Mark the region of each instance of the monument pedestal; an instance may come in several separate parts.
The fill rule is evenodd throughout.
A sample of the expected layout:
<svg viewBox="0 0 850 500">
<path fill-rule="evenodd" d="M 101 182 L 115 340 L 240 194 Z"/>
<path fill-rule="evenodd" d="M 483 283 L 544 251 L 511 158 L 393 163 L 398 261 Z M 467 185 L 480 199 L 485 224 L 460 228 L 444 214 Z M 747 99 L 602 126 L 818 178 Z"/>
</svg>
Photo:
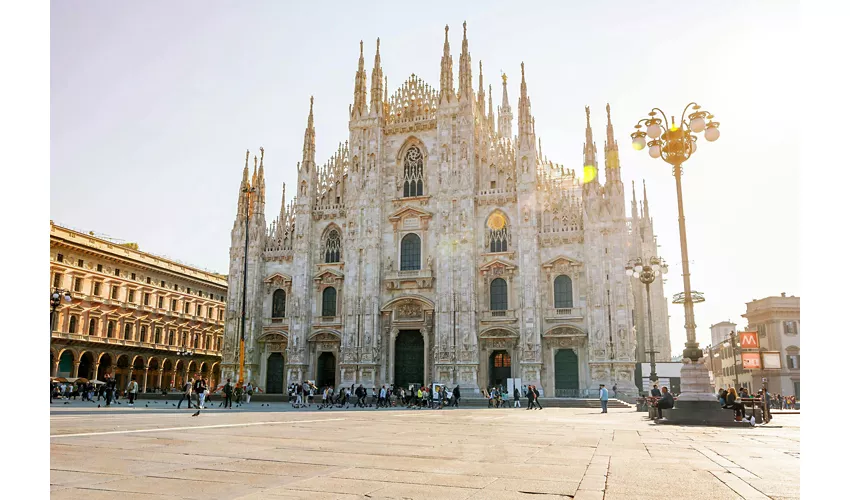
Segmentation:
<svg viewBox="0 0 850 500">
<path fill-rule="evenodd" d="M 723 409 L 711 387 L 708 369 L 705 365 L 705 357 L 693 362 L 688 358 L 684 358 L 681 373 L 681 384 L 682 392 L 678 397 L 674 409 L 663 409 L 662 413 L 665 419 L 658 422 L 666 424 L 692 425 L 733 426 L 742 424 L 734 421 L 734 412 Z"/>
</svg>

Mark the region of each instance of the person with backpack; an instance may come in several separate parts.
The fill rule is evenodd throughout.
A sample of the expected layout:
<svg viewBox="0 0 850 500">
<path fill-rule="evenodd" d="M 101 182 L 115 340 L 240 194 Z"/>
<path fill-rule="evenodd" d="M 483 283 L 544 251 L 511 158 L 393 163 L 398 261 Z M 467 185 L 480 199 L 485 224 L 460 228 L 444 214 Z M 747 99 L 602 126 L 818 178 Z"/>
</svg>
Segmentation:
<svg viewBox="0 0 850 500">
<path fill-rule="evenodd" d="M 138 384 L 135 376 L 133 376 L 126 390 L 128 397 L 129 401 L 128 405 L 131 407 L 134 407 L 134 403 L 138 390 Z"/>
<path fill-rule="evenodd" d="M 204 408 L 204 402 L 206 394 L 207 389 L 206 382 L 202 378 L 198 378 L 195 382 L 193 386 L 193 391 L 197 394 L 198 402 L 198 411 L 195 415 L 199 414 L 200 410 Z"/>
<path fill-rule="evenodd" d="M 222 389 L 224 394 L 224 398 L 220 406 L 224 405 L 224 408 L 232 408 L 232 404 L 233 386 L 230 379 L 228 378 Z"/>
</svg>

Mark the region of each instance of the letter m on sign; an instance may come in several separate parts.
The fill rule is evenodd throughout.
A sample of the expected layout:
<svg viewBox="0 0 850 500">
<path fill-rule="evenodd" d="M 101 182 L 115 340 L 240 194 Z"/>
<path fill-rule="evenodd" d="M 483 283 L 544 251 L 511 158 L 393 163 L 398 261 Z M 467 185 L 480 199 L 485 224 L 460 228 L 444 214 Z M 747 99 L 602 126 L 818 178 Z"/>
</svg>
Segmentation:
<svg viewBox="0 0 850 500">
<path fill-rule="evenodd" d="M 756 331 L 754 332 L 739 332 L 739 341 L 742 349 L 759 349 L 759 341 L 758 332 Z"/>
</svg>

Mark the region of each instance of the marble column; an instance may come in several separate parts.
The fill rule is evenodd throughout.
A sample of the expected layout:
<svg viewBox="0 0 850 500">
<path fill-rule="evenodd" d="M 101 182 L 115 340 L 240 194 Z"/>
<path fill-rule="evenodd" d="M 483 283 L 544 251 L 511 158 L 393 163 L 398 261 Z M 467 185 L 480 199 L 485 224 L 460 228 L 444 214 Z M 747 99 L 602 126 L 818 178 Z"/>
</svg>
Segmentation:
<svg viewBox="0 0 850 500">
<path fill-rule="evenodd" d="M 148 369 L 146 366 L 144 369 L 144 377 L 141 386 L 141 390 L 143 393 L 146 392 L 147 388 L 148 374 Z"/>
<path fill-rule="evenodd" d="M 74 361 L 71 373 L 71 377 L 78 377 L 78 369 L 80 362 L 78 361 Z"/>
</svg>

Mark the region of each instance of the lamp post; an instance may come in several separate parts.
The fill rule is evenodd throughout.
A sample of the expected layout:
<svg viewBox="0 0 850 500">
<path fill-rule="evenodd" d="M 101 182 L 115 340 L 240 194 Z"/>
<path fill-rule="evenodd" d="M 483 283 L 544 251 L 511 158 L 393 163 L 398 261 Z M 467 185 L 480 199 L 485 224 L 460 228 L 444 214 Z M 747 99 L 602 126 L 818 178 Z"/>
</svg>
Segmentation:
<svg viewBox="0 0 850 500">
<path fill-rule="evenodd" d="M 252 199 L 252 195 L 257 192 L 255 187 L 245 187 L 242 191 L 245 197 L 245 241 L 243 259 L 243 275 L 242 298 L 241 325 L 239 355 L 239 373 L 237 385 L 242 385 L 244 381 L 245 353 L 246 308 L 247 304 L 247 283 L 248 261 L 249 234 L 250 230 L 249 225 L 251 212 L 250 207 Z"/>
<path fill-rule="evenodd" d="M 641 119 L 635 126 L 637 130 L 631 134 L 635 150 L 643 150 L 647 144 L 646 136 L 649 136 L 649 153 L 652 158 L 661 158 L 673 167 L 673 174 L 676 181 L 679 221 L 680 242 L 682 258 L 684 290 L 685 324 L 687 339 L 683 353 L 683 358 L 689 358 L 693 361 L 698 361 L 703 354 L 696 339 L 693 303 L 691 292 L 688 254 L 681 185 L 682 166 L 697 150 L 697 134 L 704 132 L 705 139 L 711 143 L 720 137 L 719 123 L 713 121 L 714 116 L 700 107 L 697 103 L 691 102 L 683 111 L 678 126 L 673 115 L 669 121 L 662 110 L 653 107 L 648 118 Z M 641 130 L 644 125 L 646 130 Z"/>
<path fill-rule="evenodd" d="M 666 274 L 668 270 L 667 266 L 663 259 L 656 257 L 650 257 L 644 261 L 639 258 L 630 261 L 626 267 L 628 273 L 645 285 L 647 307 L 648 333 L 650 344 L 650 350 L 649 350 L 651 370 L 649 379 L 651 383 L 657 382 L 658 378 L 656 372 L 654 341 L 652 327 L 650 285 L 654 282 L 656 278 L 662 274 Z"/>
<path fill-rule="evenodd" d="M 63 299 L 67 302 L 71 302 L 72 297 L 69 291 L 63 289 L 55 288 L 51 291 L 50 298 L 50 304 L 51 308 L 50 313 L 50 336 L 52 339 L 52 333 L 54 329 L 54 322 L 55 314 Z"/>
</svg>

